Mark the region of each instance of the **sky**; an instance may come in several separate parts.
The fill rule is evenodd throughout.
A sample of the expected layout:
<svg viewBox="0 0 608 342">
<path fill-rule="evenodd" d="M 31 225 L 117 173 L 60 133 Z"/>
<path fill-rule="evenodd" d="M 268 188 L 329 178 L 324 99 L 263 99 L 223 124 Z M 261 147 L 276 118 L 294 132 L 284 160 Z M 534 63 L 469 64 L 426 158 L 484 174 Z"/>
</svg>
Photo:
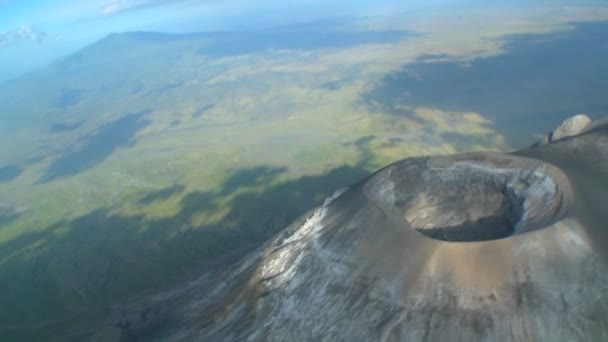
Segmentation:
<svg viewBox="0 0 608 342">
<path fill-rule="evenodd" d="M 376 7 L 379 1 L 350 0 L 298 0 L 294 1 L 278 0 L 89 0 L 85 1 L 65 0 L 0 0 L 0 82 L 5 81 L 41 67 L 60 57 L 71 53 L 111 33 L 130 31 L 191 32 L 279 25 L 300 21 L 314 20 L 365 10 L 367 4 L 374 3 Z M 381 0 L 388 4 L 397 0 Z"/>
</svg>

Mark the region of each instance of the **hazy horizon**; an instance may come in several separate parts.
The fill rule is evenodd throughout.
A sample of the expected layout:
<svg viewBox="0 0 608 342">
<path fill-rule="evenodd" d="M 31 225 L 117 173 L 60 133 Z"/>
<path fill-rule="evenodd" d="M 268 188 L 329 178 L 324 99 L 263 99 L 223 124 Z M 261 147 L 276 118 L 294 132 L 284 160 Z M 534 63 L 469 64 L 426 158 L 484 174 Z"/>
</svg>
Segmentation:
<svg viewBox="0 0 608 342">
<path fill-rule="evenodd" d="M 525 6 L 605 5 L 603 0 L 575 1 L 571 0 L 555 1 L 550 0 L 522 1 L 500 1 L 489 3 L 477 0 L 443 0 L 427 1 L 417 0 L 406 3 L 395 0 L 376 1 L 372 4 L 364 0 L 350 1 L 348 7 L 344 7 L 340 0 L 325 1 L 315 0 L 302 0 L 288 5 L 283 2 L 274 0 L 257 1 L 237 0 L 209 0 L 201 2 L 189 0 L 172 1 L 154 0 L 97 0 L 75 5 L 71 0 L 27 2 L 12 0 L 0 1 L 0 57 L 0 83 L 40 69 L 59 59 L 68 56 L 110 34 L 137 31 L 172 33 L 190 33 L 260 29 L 336 18 L 351 18 L 389 14 L 394 17 L 400 13 L 407 15 L 418 12 L 422 15 L 444 11 L 454 11 L 472 8 L 492 8 Z"/>
</svg>

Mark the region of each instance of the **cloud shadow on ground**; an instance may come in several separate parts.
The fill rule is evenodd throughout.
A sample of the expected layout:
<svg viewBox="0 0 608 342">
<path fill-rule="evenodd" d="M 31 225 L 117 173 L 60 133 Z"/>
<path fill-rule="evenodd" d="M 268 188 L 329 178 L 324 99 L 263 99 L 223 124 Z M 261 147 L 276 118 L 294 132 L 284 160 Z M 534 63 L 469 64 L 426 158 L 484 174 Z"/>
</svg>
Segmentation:
<svg viewBox="0 0 608 342">
<path fill-rule="evenodd" d="M 135 142 L 134 138 L 137 132 L 149 125 L 150 121 L 144 117 L 152 111 L 143 111 L 141 112 L 128 114 L 121 118 L 108 123 L 100 127 L 98 131 L 88 136 L 83 137 L 75 144 L 80 146 L 75 150 L 64 154 L 60 156 L 52 162 L 44 172 L 39 182 L 43 183 L 67 176 L 77 174 L 90 168 L 104 161 L 118 148 L 132 146 Z"/>
<path fill-rule="evenodd" d="M 573 30 L 539 34 L 517 34 L 504 37 L 504 54 L 476 59 L 466 64 L 458 60 L 447 60 L 445 54 L 433 59 L 427 55 L 413 63 L 404 65 L 400 71 L 386 75 L 376 86 L 362 96 L 362 102 L 373 111 L 380 111 L 398 115 L 408 115 L 400 107 L 427 107 L 456 112 L 477 112 L 489 118 L 498 132 L 504 133 L 510 145 L 520 147 L 522 141 L 530 142 L 534 133 L 541 133 L 568 117 L 583 112 L 595 116 L 608 114 L 608 98 L 605 93 L 608 86 L 608 50 L 605 46 L 608 39 L 608 22 L 590 22 L 576 24 Z"/>
</svg>

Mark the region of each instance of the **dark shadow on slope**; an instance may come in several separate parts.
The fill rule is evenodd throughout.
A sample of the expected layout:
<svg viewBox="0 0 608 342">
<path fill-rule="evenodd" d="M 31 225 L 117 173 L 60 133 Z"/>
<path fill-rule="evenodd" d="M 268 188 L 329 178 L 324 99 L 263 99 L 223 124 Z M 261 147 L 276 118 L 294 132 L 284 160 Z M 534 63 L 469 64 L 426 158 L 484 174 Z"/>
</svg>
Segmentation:
<svg viewBox="0 0 608 342">
<path fill-rule="evenodd" d="M 16 248 L 30 252 L 14 256 L 0 265 L 0 307 L 12 307 L 10 311 L 0 311 L 0 334 L 9 340 L 48 341 L 50 335 L 66 341 L 66 331 L 83 340 L 86 332 L 95 330 L 115 304 L 127 304 L 127 299 L 183 283 L 187 276 L 198 275 L 219 258 L 259 245 L 329 196 L 337 189 L 359 180 L 369 173 L 361 167 L 341 167 L 320 175 L 281 181 L 284 168 L 258 167 L 236 171 L 216 192 L 191 192 L 182 199 L 180 212 L 171 217 L 154 220 L 138 215 L 126 216 L 115 214 L 110 208 L 97 210 L 74 220 L 55 225 L 68 228 L 57 234 L 43 233 L 0 244 L 0 259 L 4 259 Z M 195 215 L 214 214 L 227 208 L 227 214 L 216 223 L 203 226 L 193 226 L 192 220 Z M 232 197 L 227 204 L 220 200 Z M 159 198 L 159 191 L 152 197 Z"/>
<path fill-rule="evenodd" d="M 386 75 L 384 79 L 362 97 L 363 102 L 371 109 L 398 114 L 394 111 L 401 106 L 424 106 L 451 111 L 473 111 L 489 117 L 493 122 L 496 130 L 505 134 L 512 146 L 521 147 L 528 145 L 534 133 L 540 133 L 557 124 L 567 117 L 582 112 L 592 115 L 602 115 L 608 112 L 608 97 L 604 94 L 608 86 L 608 49 L 604 47 L 608 41 L 608 22 L 579 23 L 572 31 L 543 34 L 523 34 L 507 36 L 505 40 L 505 53 L 485 58 L 479 58 L 466 65 L 455 60 L 446 61 L 444 55 L 438 60 L 425 56 L 415 63 L 406 65 L 398 72 Z"/>
<path fill-rule="evenodd" d="M 140 204 L 149 204 L 153 202 L 167 199 L 173 195 L 182 193 L 185 189 L 185 186 L 178 184 L 171 186 L 166 188 L 151 192 L 147 194 L 137 201 Z"/>
<path fill-rule="evenodd" d="M 77 144 L 81 146 L 77 150 L 65 154 L 59 157 L 46 169 L 39 182 L 48 182 L 63 177 L 76 174 L 86 170 L 102 162 L 112 154 L 115 149 L 132 145 L 135 142 L 134 137 L 137 132 L 148 125 L 150 121 L 143 118 L 152 111 L 144 111 L 130 114 L 106 124 L 99 128 L 97 132 L 92 135 L 81 138 Z"/>
<path fill-rule="evenodd" d="M 10 165 L 8 166 L 0 167 L 0 184 L 3 183 L 10 182 L 19 176 L 23 171 L 24 170 L 20 167 L 15 165 Z"/>
</svg>

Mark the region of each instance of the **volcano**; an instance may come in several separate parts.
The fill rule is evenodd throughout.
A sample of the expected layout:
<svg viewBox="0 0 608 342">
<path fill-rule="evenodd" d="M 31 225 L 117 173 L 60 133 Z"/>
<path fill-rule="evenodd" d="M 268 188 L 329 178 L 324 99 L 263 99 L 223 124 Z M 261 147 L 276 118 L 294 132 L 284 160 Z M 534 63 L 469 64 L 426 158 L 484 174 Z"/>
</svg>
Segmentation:
<svg viewBox="0 0 608 342">
<path fill-rule="evenodd" d="M 535 146 L 508 154 L 492 153 L 473 153 L 405 159 L 385 167 L 359 183 L 338 191 L 323 204 L 294 222 L 262 246 L 227 267 L 220 267 L 205 273 L 192 282 L 134 304 L 99 335 L 99 339 L 186 341 L 608 341 L 608 121 L 573 126 L 571 121 Z"/>
</svg>

